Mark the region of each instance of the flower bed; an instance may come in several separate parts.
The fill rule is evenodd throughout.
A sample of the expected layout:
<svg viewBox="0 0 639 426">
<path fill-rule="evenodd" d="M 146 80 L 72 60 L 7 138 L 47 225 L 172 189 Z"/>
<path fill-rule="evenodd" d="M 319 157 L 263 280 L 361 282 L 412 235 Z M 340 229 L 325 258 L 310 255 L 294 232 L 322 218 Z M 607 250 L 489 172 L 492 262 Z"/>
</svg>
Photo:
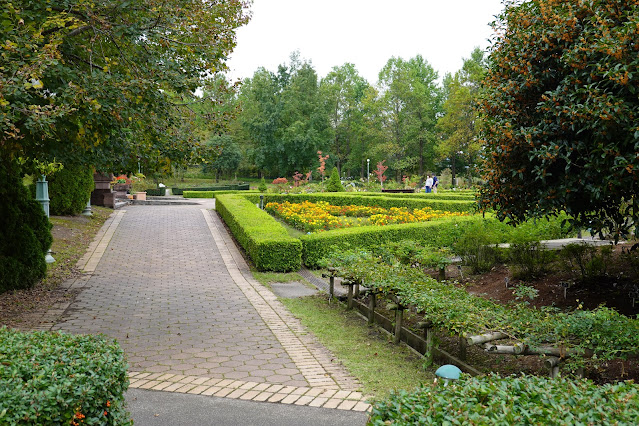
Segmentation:
<svg viewBox="0 0 639 426">
<path fill-rule="evenodd" d="M 466 215 L 463 213 L 434 210 L 428 206 L 420 209 L 409 209 L 405 207 L 392 207 L 388 209 L 374 206 L 346 205 L 336 206 L 324 201 L 313 202 L 309 201 L 304 201 L 300 203 L 291 203 L 286 201 L 282 203 L 268 203 L 265 208 L 270 213 L 282 219 L 294 227 L 307 232 L 323 231 L 333 229 L 372 225 L 380 226 L 396 224 L 423 222 L 435 219 Z"/>
</svg>

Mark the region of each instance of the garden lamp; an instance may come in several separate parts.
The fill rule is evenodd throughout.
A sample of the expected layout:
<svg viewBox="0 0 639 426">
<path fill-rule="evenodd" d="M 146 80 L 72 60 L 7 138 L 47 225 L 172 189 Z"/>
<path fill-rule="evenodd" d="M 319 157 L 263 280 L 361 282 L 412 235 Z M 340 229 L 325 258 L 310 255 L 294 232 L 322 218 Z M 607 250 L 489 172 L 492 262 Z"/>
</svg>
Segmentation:
<svg viewBox="0 0 639 426">
<path fill-rule="evenodd" d="M 438 368 L 435 373 L 437 377 L 444 379 L 444 383 L 446 386 L 449 380 L 458 380 L 462 371 L 457 367 L 453 365 L 447 364 Z"/>
</svg>

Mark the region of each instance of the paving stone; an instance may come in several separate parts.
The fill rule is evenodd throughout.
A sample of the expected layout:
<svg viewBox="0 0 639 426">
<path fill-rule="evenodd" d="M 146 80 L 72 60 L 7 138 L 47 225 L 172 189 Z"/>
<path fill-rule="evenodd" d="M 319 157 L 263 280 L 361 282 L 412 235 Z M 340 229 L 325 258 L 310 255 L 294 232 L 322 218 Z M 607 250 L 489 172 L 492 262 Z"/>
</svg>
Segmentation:
<svg viewBox="0 0 639 426">
<path fill-rule="evenodd" d="M 300 322 L 287 311 L 270 290 L 255 282 L 231 238 L 221 226 L 218 219 L 198 206 L 131 206 L 119 212 L 100 235 L 103 239 L 83 258 L 84 268 L 91 273 L 75 281 L 80 292 L 72 304 L 50 310 L 57 319 L 43 319 L 44 327 L 74 333 L 102 333 L 118 340 L 129 360 L 131 386 L 171 392 L 179 392 L 315 406 L 333 401 L 348 406 L 335 393 L 344 392 L 355 408 L 369 407 L 361 402 L 361 393 L 351 393 L 359 384 L 342 369 L 331 362 L 332 355 L 305 332 Z"/>
</svg>

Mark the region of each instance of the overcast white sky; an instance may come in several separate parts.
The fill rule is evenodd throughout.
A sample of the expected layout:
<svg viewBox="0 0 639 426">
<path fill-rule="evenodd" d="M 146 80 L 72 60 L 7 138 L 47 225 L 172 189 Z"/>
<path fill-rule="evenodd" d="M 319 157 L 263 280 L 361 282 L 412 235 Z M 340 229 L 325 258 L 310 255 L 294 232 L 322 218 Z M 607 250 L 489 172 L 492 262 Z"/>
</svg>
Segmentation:
<svg viewBox="0 0 639 426">
<path fill-rule="evenodd" d="M 232 79 L 251 77 L 259 66 L 275 71 L 278 65 L 288 62 L 291 52 L 299 50 L 301 57 L 311 61 L 321 79 L 334 67 L 349 62 L 354 63 L 359 73 L 371 83 L 376 83 L 379 71 L 392 56 L 408 59 L 420 53 L 442 77 L 447 71 L 453 73 L 461 67 L 463 58 L 468 58 L 474 47 L 486 48 L 493 31 L 488 25 L 502 9 L 501 0 L 323 0 L 319 1 L 297 0 L 255 0 L 252 7 L 253 17 L 249 24 L 237 31 L 238 44 L 228 63 L 231 70 L 229 75 Z"/>
</svg>

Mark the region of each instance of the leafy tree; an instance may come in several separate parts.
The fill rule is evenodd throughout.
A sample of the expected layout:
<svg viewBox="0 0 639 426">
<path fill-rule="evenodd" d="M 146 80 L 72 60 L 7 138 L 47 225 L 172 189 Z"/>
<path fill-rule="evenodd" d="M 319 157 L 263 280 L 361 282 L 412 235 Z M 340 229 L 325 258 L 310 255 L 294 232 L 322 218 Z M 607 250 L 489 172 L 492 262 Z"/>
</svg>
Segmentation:
<svg viewBox="0 0 639 426">
<path fill-rule="evenodd" d="M 462 68 L 452 76 L 448 75 L 445 81 L 447 96 L 443 106 L 443 114 L 437 122 L 437 128 L 441 133 L 443 139 L 436 145 L 436 151 L 439 157 L 451 168 L 453 184 L 454 184 L 458 165 L 474 168 L 481 145 L 478 139 L 478 125 L 479 119 L 476 104 L 478 100 L 481 82 L 485 74 L 486 64 L 483 51 L 476 47 L 469 59 L 465 59 Z"/>
<path fill-rule="evenodd" d="M 40 1 L 11 0 L 3 3 L 0 86 L 0 139 L 3 153 L 10 157 L 50 159 L 54 157 L 64 163 L 93 164 L 103 169 L 137 169 L 137 158 L 177 160 L 197 158 L 199 143 L 193 132 L 194 112 L 189 106 L 198 100 L 192 95 L 196 89 L 207 85 L 211 75 L 225 68 L 224 61 L 235 45 L 235 29 L 247 21 L 246 3 L 239 0 L 221 2 L 137 0 L 114 0 L 106 2 L 82 0 Z"/>
<path fill-rule="evenodd" d="M 509 3 L 494 25 L 498 33 L 491 49 L 489 72 L 485 80 L 486 92 L 482 100 L 482 109 L 486 124 L 483 137 L 487 146 L 484 177 L 487 183 L 480 192 L 483 208 L 494 208 L 498 217 L 518 222 L 530 217 L 553 215 L 562 210 L 566 211 L 575 225 L 600 231 L 608 229 L 618 236 L 639 220 L 638 182 L 639 178 L 639 88 L 639 3 L 635 1 L 601 0 L 597 1 L 534 1 Z"/>
<path fill-rule="evenodd" d="M 224 173 L 230 173 L 233 171 L 237 170 L 242 158 L 242 154 L 239 148 L 230 135 L 215 135 L 208 140 L 206 144 L 219 151 L 212 163 L 203 165 L 203 170 L 207 173 L 211 171 L 215 171 L 215 176 L 216 182 L 219 182 L 219 177 Z"/>
<path fill-rule="evenodd" d="M 367 81 L 359 75 L 353 64 L 347 63 L 339 67 L 334 67 L 320 83 L 321 96 L 326 106 L 332 132 L 332 139 L 331 150 L 339 174 L 346 168 L 360 168 L 362 157 L 356 145 L 360 141 L 362 122 L 362 100 L 369 85 Z M 357 159 L 351 158 L 353 156 L 359 157 Z M 352 175 L 349 169 L 348 174 Z"/>
<path fill-rule="evenodd" d="M 299 61 L 297 54 L 292 54 L 290 66 L 280 65 L 277 74 L 263 69 L 258 69 L 252 79 L 245 80 L 240 97 L 243 110 L 239 118 L 246 133 L 253 160 L 258 168 L 265 171 L 269 174 L 279 176 L 290 175 L 296 171 L 310 169 L 314 163 L 316 151 L 326 145 L 330 137 L 328 118 L 321 100 L 316 73 L 310 63 Z"/>
<path fill-rule="evenodd" d="M 342 186 L 339 174 L 337 167 L 335 167 L 332 171 L 326 187 L 326 191 L 329 192 L 341 192 L 345 191 L 344 187 Z"/>
<path fill-rule="evenodd" d="M 416 169 L 421 176 L 426 169 L 433 165 L 433 149 L 435 141 L 435 129 L 437 113 L 440 109 L 441 99 L 441 93 L 436 82 L 438 76 L 436 71 L 419 54 L 415 57 L 407 61 L 400 58 L 391 58 L 379 73 L 379 84 L 381 92 L 382 117 L 388 136 L 384 144 L 380 146 L 383 158 L 388 158 L 390 162 L 389 167 L 395 171 L 399 180 L 403 171 Z"/>
</svg>

